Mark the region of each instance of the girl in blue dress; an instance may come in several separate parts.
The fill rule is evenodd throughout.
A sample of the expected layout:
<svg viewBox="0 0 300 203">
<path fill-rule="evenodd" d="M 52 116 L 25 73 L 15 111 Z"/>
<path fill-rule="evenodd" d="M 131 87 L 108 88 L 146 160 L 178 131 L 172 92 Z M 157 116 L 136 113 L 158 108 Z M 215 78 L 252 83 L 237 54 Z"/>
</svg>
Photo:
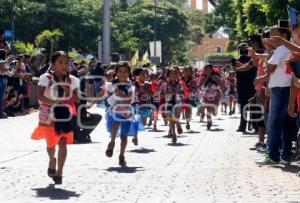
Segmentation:
<svg viewBox="0 0 300 203">
<path fill-rule="evenodd" d="M 107 102 L 108 106 L 106 118 L 107 120 L 107 129 L 111 136 L 111 139 L 107 147 L 106 154 L 107 157 L 112 157 L 115 145 L 116 136 L 120 136 L 121 142 L 121 146 L 119 158 L 119 166 L 126 166 L 125 153 L 126 148 L 127 144 L 127 136 L 137 136 L 138 131 L 139 127 L 139 121 L 134 114 L 134 110 L 132 104 L 134 100 L 135 90 L 134 85 L 130 82 L 130 78 L 131 68 L 128 62 L 119 62 L 115 69 L 116 77 L 113 81 L 106 84 L 106 90 L 108 94 Z"/>
</svg>

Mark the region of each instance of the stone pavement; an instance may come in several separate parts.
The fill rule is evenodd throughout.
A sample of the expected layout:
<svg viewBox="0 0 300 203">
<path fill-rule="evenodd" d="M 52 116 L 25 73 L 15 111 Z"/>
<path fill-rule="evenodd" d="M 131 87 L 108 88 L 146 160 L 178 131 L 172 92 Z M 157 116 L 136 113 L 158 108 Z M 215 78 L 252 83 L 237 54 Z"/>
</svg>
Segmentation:
<svg viewBox="0 0 300 203">
<path fill-rule="evenodd" d="M 244 135 L 235 132 L 239 121 L 237 115 L 231 116 L 220 115 L 215 119 L 212 131 L 207 131 L 205 123 L 199 123 L 198 118 L 193 120 L 191 125 L 194 132 L 186 132 L 179 137 L 177 146 L 170 144 L 170 139 L 166 138 L 167 128 L 160 119 L 159 128 L 163 132 L 155 133 L 148 130 L 140 134 L 138 148 L 129 142 L 126 157 L 128 164 L 128 168 L 119 168 L 118 163 L 118 155 L 119 145 L 116 145 L 114 157 L 110 158 L 105 157 L 105 151 L 109 138 L 105 128 L 104 119 L 92 135 L 93 144 L 68 145 L 68 156 L 64 172 L 64 183 L 60 186 L 54 186 L 46 174 L 48 163 L 45 145 L 45 141 L 31 141 L 30 135 L 37 123 L 37 113 L 29 115 L 0 121 L 0 202 L 59 202 L 63 201 L 80 202 L 202 202 L 300 202 L 300 177 L 296 174 L 300 169 L 299 163 L 294 162 L 292 166 L 287 168 L 280 165 L 273 167 L 258 167 L 255 163 L 263 158 L 262 154 L 248 150 L 257 140 L 257 137 L 252 135 Z M 92 109 L 96 111 L 103 115 L 103 109 Z"/>
</svg>

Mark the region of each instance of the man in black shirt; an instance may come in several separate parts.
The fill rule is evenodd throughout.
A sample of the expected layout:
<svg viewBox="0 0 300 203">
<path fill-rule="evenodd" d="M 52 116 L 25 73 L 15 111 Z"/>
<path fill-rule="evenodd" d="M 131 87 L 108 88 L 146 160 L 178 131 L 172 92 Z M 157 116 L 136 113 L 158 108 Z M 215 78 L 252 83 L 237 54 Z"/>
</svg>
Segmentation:
<svg viewBox="0 0 300 203">
<path fill-rule="evenodd" d="M 256 78 L 257 74 L 257 67 L 253 65 L 252 60 L 251 62 L 251 57 L 247 56 L 244 55 L 239 58 L 237 65 L 236 71 L 237 79 L 237 83 L 238 101 L 240 105 L 241 118 L 240 119 L 240 125 L 237 131 L 245 133 L 247 124 L 246 117 L 246 112 L 247 107 L 246 107 L 249 102 L 249 98 L 250 99 L 254 96 L 256 92 L 255 88 L 254 83 L 253 83 Z"/>
</svg>

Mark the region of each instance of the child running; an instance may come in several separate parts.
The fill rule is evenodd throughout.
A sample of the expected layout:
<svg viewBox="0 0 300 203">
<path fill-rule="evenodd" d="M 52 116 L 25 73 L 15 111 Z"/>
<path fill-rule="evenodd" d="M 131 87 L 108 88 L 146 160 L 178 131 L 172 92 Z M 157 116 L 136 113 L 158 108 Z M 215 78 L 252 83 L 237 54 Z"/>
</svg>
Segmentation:
<svg viewBox="0 0 300 203">
<path fill-rule="evenodd" d="M 45 138 L 47 143 L 47 150 L 49 158 L 48 176 L 52 178 L 55 184 L 62 184 L 63 167 L 67 156 L 67 149 L 66 144 L 70 144 L 73 143 L 73 139 L 72 115 L 76 112 L 74 102 L 80 102 L 78 93 L 79 87 L 79 80 L 73 76 L 69 75 L 69 70 L 70 58 L 65 52 L 59 51 L 54 53 L 51 59 L 51 70 L 40 77 L 38 84 L 39 115 L 39 126 L 34 131 L 31 139 L 38 140 Z M 56 150 L 56 145 L 58 145 L 58 155 L 56 160 L 55 156 Z"/>
<path fill-rule="evenodd" d="M 107 102 L 109 106 L 108 108 L 106 117 L 107 121 L 107 129 L 111 136 L 111 140 L 107 147 L 106 154 L 107 157 L 112 157 L 115 145 L 116 136 L 120 136 L 121 142 L 121 146 L 119 158 L 119 165 L 123 167 L 127 165 L 125 158 L 125 152 L 127 144 L 127 136 L 137 136 L 137 132 L 139 128 L 139 123 L 136 122 L 134 118 L 134 112 L 132 102 L 133 104 L 135 94 L 135 90 L 134 86 L 129 79 L 131 72 L 131 68 L 128 62 L 119 62 L 115 69 L 116 77 L 112 82 L 108 82 L 106 86 L 106 90 L 108 94 Z"/>
<path fill-rule="evenodd" d="M 229 115 L 235 114 L 236 104 L 237 87 L 235 73 L 234 71 L 230 71 L 229 74 L 226 79 L 227 94 L 229 101 Z"/>
<path fill-rule="evenodd" d="M 198 89 L 197 82 L 193 76 L 193 68 L 189 66 L 187 67 L 185 67 L 183 71 L 182 83 L 184 87 L 185 96 L 184 101 L 185 105 L 184 110 L 186 122 L 187 122 L 186 127 L 187 130 L 190 130 L 190 122 L 192 118 L 192 108 L 197 106 L 197 95 L 196 97 L 197 91 L 197 87 Z"/>
<path fill-rule="evenodd" d="M 182 99 L 184 92 L 183 86 L 180 82 L 177 74 L 175 69 L 174 68 L 170 68 L 167 75 L 168 79 L 168 83 L 167 81 L 162 89 L 165 99 L 166 103 L 165 106 L 166 116 L 169 122 L 169 134 L 172 138 L 172 143 L 176 144 L 177 143 L 177 139 L 176 128 L 177 126 L 177 130 L 178 134 L 182 134 L 182 130 L 179 121 L 181 110 Z"/>
<path fill-rule="evenodd" d="M 152 105 L 155 107 L 152 113 L 152 115 L 149 121 L 148 126 L 151 126 L 153 120 L 153 131 L 157 132 L 158 131 L 157 127 L 157 123 L 159 111 L 160 95 L 159 85 L 158 76 L 156 73 L 151 73 L 150 76 L 150 80 L 152 92 L 153 93 L 152 100 Z"/>
<path fill-rule="evenodd" d="M 205 68 L 205 74 L 201 81 L 200 86 L 202 87 L 203 91 L 201 95 L 201 103 L 203 104 L 202 111 L 205 112 L 205 108 L 207 111 L 207 129 L 210 130 L 212 126 L 212 115 L 216 115 L 221 96 L 220 86 L 221 84 L 221 79 L 218 73 L 214 70 L 212 65 L 206 65 Z"/>
</svg>

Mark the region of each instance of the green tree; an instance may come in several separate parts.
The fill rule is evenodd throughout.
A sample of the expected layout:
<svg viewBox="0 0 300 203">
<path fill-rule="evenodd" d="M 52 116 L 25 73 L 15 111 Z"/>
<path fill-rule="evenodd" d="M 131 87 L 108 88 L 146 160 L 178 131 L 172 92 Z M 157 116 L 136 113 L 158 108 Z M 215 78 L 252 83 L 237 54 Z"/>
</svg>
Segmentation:
<svg viewBox="0 0 300 203">
<path fill-rule="evenodd" d="M 56 29 L 52 31 L 48 30 L 46 30 L 39 34 L 36 38 L 36 44 L 39 46 L 47 46 L 47 43 L 51 44 L 50 45 L 50 52 L 52 56 L 53 50 L 53 49 L 57 44 L 60 39 L 63 35 L 62 31 L 58 30 L 60 29 Z"/>
<path fill-rule="evenodd" d="M 149 41 L 153 41 L 154 37 L 154 25 L 155 17 L 153 1 L 138 1 L 134 4 L 129 6 L 125 11 L 115 12 L 112 18 L 113 42 L 113 50 L 123 53 L 128 53 L 134 49 L 144 50 L 140 52 L 142 53 L 149 48 Z M 156 18 L 157 22 L 157 40 L 162 41 L 163 62 L 166 64 L 170 63 L 183 62 L 187 60 L 186 55 L 188 48 L 188 42 L 190 35 L 190 30 L 188 24 L 188 17 L 182 7 L 178 7 L 167 2 L 161 2 L 157 4 L 157 14 Z"/>
<path fill-rule="evenodd" d="M 36 55 L 42 54 L 43 50 L 44 50 L 43 48 L 35 47 L 35 45 L 30 43 L 25 43 L 20 41 L 16 41 L 14 44 L 14 46 L 20 54 L 26 54 L 30 56 L 31 57 L 38 56 Z"/>
<path fill-rule="evenodd" d="M 216 0 L 215 2 L 216 6 L 212 14 L 208 14 L 205 18 L 203 23 L 203 27 L 206 33 L 212 33 L 223 27 L 228 34 L 230 38 L 230 48 L 236 46 L 239 42 L 247 40 L 250 35 L 257 33 L 259 28 L 276 25 L 279 19 L 287 19 L 287 5 L 291 5 L 300 11 L 300 5 L 298 0 Z"/>
</svg>

